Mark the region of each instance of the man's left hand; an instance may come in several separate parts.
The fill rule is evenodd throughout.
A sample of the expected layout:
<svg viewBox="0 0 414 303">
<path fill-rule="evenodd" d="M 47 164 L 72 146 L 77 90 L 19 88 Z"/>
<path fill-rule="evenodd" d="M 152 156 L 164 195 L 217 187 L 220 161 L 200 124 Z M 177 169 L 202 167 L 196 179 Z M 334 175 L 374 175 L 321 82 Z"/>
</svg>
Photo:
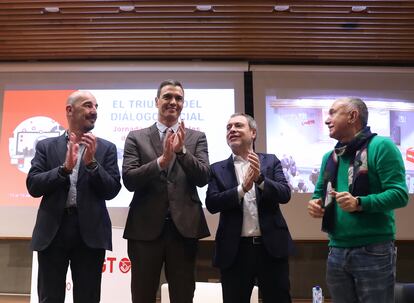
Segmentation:
<svg viewBox="0 0 414 303">
<path fill-rule="evenodd" d="M 185 136 L 185 128 L 184 121 L 181 121 L 179 125 L 179 127 L 177 131 L 174 135 L 173 144 L 173 151 L 176 153 L 182 152 L 184 144 Z"/>
<path fill-rule="evenodd" d="M 251 169 L 252 170 L 253 178 L 254 181 L 257 181 L 260 175 L 260 161 L 258 156 L 255 152 L 251 151 L 248 156 L 248 160 L 250 164 L 249 169 Z"/>
<path fill-rule="evenodd" d="M 361 210 L 358 204 L 358 199 L 352 195 L 348 192 L 337 192 L 332 190 L 331 193 L 332 197 L 334 197 L 340 208 L 347 212 L 353 212 Z"/>
<path fill-rule="evenodd" d="M 86 166 L 90 164 L 94 159 L 96 151 L 97 143 L 96 137 L 91 133 L 84 133 L 82 137 L 81 141 L 85 146 L 85 151 L 83 156 L 83 160 Z"/>
</svg>

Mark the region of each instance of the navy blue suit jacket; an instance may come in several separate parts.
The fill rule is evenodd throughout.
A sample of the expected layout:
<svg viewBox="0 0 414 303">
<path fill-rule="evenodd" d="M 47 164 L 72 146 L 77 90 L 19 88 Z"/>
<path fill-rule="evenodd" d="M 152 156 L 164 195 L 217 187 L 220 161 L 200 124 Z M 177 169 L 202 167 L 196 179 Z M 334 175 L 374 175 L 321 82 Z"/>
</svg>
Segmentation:
<svg viewBox="0 0 414 303">
<path fill-rule="evenodd" d="M 77 205 L 81 235 L 85 243 L 91 248 L 112 249 L 111 223 L 105 201 L 114 198 L 118 193 L 121 187 L 119 170 L 117 162 L 117 153 L 116 146 L 110 142 L 97 137 L 97 147 L 95 158 L 99 164 L 97 169 L 92 171 L 86 169 L 82 160 L 80 164 L 77 185 Z M 35 156 L 32 161 L 32 165 L 26 180 L 27 189 L 33 197 L 42 197 L 32 237 L 31 246 L 33 250 L 41 251 L 47 248 L 55 236 L 59 228 L 66 204 L 70 182 L 69 177 L 62 177 L 58 172 L 58 167 L 64 163 L 67 149 L 67 141 L 65 135 L 57 137 L 45 139 L 37 143 Z"/>
<path fill-rule="evenodd" d="M 211 178 L 208 185 L 206 200 L 206 207 L 212 213 L 220 213 L 220 217 L 218 229 L 216 235 L 216 250 L 213 262 L 216 267 L 225 268 L 231 266 L 237 254 L 241 235 L 243 219 L 243 212 L 242 203 L 239 198 L 237 190 L 238 183 L 232 156 L 226 160 L 211 165 Z M 287 257 L 293 253 L 293 243 L 286 223 L 279 206 L 288 202 L 291 196 L 291 191 L 283 173 L 280 161 L 275 155 L 269 154 L 258 154 L 261 165 L 261 172 L 265 178 L 263 190 L 256 188 L 256 200 L 258 208 L 259 223 L 264 245 L 270 254 L 275 257 Z"/>
</svg>

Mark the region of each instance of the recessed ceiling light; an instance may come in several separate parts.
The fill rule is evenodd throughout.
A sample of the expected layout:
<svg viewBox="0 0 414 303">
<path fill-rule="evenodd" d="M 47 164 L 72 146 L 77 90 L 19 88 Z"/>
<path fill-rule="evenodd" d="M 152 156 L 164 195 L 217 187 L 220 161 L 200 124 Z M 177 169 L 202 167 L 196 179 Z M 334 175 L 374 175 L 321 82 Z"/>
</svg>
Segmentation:
<svg viewBox="0 0 414 303">
<path fill-rule="evenodd" d="M 119 11 L 126 12 L 130 12 L 135 10 L 135 6 L 130 5 L 128 6 L 121 6 L 119 7 Z"/>
<path fill-rule="evenodd" d="M 204 11 L 204 12 L 208 11 L 212 11 L 213 9 L 212 5 L 197 5 L 196 8 L 197 11 Z"/>
<path fill-rule="evenodd" d="M 287 11 L 291 8 L 290 7 L 289 5 L 275 5 L 274 8 L 274 10 L 280 12 Z"/>
<path fill-rule="evenodd" d="M 352 6 L 351 10 L 353 11 L 351 12 L 363 12 L 367 10 L 367 7 L 365 6 Z"/>
<path fill-rule="evenodd" d="M 58 7 L 45 7 L 43 10 L 43 12 L 52 13 L 56 13 L 60 12 L 60 8 Z"/>
</svg>

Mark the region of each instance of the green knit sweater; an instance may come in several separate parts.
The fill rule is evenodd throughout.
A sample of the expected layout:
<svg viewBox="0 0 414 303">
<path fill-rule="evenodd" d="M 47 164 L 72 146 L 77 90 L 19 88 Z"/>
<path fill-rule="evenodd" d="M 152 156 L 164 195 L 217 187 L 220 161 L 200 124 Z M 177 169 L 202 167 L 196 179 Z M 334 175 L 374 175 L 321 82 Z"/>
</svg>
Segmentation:
<svg viewBox="0 0 414 303">
<path fill-rule="evenodd" d="M 370 189 L 371 194 L 361 197 L 362 212 L 344 212 L 336 203 L 336 216 L 335 229 L 329 236 L 330 241 L 328 246 L 341 247 L 356 247 L 374 243 L 378 243 L 395 239 L 395 226 L 394 209 L 406 206 L 408 202 L 408 193 L 405 180 L 405 170 L 401 154 L 393 142 L 389 138 L 378 136 L 374 136 L 368 146 L 368 173 Z M 349 191 L 348 186 L 348 170 L 350 163 L 350 158 L 346 156 L 338 157 L 339 163 L 337 181 L 335 188 L 337 192 Z M 325 169 L 327 160 L 331 152 L 327 152 L 324 156 L 322 161 L 321 172 L 313 195 L 313 199 L 322 198 L 323 192 L 323 173 Z"/>
</svg>

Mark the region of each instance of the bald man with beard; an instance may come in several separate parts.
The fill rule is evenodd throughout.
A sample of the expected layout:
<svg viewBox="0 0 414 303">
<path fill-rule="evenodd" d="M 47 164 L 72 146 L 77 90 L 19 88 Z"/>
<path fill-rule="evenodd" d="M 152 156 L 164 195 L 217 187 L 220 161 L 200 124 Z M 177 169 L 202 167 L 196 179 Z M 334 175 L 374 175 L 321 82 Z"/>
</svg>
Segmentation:
<svg viewBox="0 0 414 303">
<path fill-rule="evenodd" d="M 73 284 L 73 298 L 75 303 L 100 303 L 101 275 L 106 250 L 112 250 L 111 223 L 105 202 L 115 197 L 121 188 L 116 146 L 110 142 L 95 136 L 90 132 L 94 127 L 97 117 L 97 101 L 91 93 L 86 91 L 75 91 L 68 97 L 65 109 L 69 128 L 63 135 L 38 141 L 36 151 L 26 182 L 29 193 L 34 197 L 42 197 L 39 208 L 31 242 L 31 248 L 38 252 L 38 294 L 40 303 L 63 303 L 65 299 L 67 268 L 71 268 Z"/>
</svg>

